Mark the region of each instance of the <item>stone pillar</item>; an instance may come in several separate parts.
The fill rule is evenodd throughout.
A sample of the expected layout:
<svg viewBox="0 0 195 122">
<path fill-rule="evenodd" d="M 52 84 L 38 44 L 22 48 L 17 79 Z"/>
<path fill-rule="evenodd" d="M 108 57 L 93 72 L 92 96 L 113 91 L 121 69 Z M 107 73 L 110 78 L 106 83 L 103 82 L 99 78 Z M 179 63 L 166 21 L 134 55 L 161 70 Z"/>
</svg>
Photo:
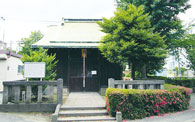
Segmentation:
<svg viewBox="0 0 195 122">
<path fill-rule="evenodd" d="M 108 89 L 110 87 L 114 88 L 114 79 L 113 78 L 109 78 L 108 81 Z"/>
<path fill-rule="evenodd" d="M 63 104 L 63 79 L 58 79 L 57 82 L 57 103 L 59 104 Z"/>
<path fill-rule="evenodd" d="M 117 84 L 117 88 L 120 89 L 122 89 L 123 85 L 121 84 Z"/>
<path fill-rule="evenodd" d="M 31 103 L 31 95 L 32 93 L 31 86 L 27 86 L 26 89 L 26 103 Z"/>
<path fill-rule="evenodd" d="M 150 89 L 155 89 L 155 85 L 154 84 L 150 84 L 149 90 Z"/>
<path fill-rule="evenodd" d="M 160 84 L 160 89 L 164 89 L 164 84 Z"/>
<path fill-rule="evenodd" d="M 192 93 L 195 93 L 195 87 L 192 87 Z"/>
<path fill-rule="evenodd" d="M 20 86 L 14 86 L 14 100 L 15 104 L 18 104 L 20 99 Z"/>
<path fill-rule="evenodd" d="M 14 98 L 14 86 L 9 86 L 8 89 L 9 94 L 8 95 L 8 101 L 12 101 Z"/>
<path fill-rule="evenodd" d="M 22 91 L 22 103 L 25 103 L 25 97 L 26 99 L 25 92 L 25 91 Z"/>
<path fill-rule="evenodd" d="M 122 113 L 120 112 L 116 112 L 116 118 L 117 122 L 122 122 Z"/>
<path fill-rule="evenodd" d="M 122 84 L 122 88 L 125 89 L 125 84 Z"/>
<path fill-rule="evenodd" d="M 53 85 L 49 85 L 49 102 L 52 103 L 53 101 L 54 90 L 54 86 Z"/>
<path fill-rule="evenodd" d="M 38 86 L 38 93 L 37 102 L 40 103 L 42 102 L 42 97 L 43 93 L 42 90 L 42 86 Z"/>
<path fill-rule="evenodd" d="M 141 83 L 138 87 L 138 89 L 144 89 L 144 85 L 142 84 Z"/>
<path fill-rule="evenodd" d="M 128 85 L 128 89 L 133 89 L 133 85 Z"/>
<path fill-rule="evenodd" d="M 4 86 L 3 93 L 3 104 L 7 104 L 8 103 L 8 99 L 9 95 L 8 86 Z"/>
</svg>

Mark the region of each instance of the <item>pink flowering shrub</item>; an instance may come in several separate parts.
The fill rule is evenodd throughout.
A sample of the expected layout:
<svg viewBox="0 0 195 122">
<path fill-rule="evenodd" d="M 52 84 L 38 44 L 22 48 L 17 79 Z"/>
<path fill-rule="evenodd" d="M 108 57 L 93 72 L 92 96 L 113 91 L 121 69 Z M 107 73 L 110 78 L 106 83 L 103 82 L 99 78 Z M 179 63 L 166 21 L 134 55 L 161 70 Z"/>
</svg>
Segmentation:
<svg viewBox="0 0 195 122">
<path fill-rule="evenodd" d="M 108 88 L 106 92 L 106 104 L 107 110 L 111 116 L 115 116 L 116 112 L 118 111 L 122 112 L 123 119 L 139 119 L 155 115 L 161 115 L 165 113 L 171 112 L 182 111 L 188 109 L 190 100 L 190 93 L 191 95 L 190 89 L 184 87 L 174 86 L 171 85 L 165 88 L 168 90 L 148 90 L 128 89 L 122 89 Z"/>
</svg>

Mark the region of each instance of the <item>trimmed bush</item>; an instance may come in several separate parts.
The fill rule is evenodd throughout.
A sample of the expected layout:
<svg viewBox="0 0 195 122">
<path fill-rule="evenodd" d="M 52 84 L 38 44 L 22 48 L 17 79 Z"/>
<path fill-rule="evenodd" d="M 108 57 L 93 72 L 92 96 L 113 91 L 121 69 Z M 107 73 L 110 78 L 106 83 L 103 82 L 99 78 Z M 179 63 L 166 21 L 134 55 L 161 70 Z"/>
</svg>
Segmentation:
<svg viewBox="0 0 195 122">
<path fill-rule="evenodd" d="M 159 76 L 150 76 L 149 78 L 153 79 L 164 80 L 166 81 L 164 82 L 169 84 L 182 86 L 190 88 L 195 87 L 195 79 L 181 78 L 182 79 L 177 78 L 173 78 L 173 79 L 165 77 Z"/>
<path fill-rule="evenodd" d="M 180 87 L 171 85 L 166 85 L 167 90 L 148 90 L 128 89 L 122 89 L 108 88 L 106 91 L 106 105 L 108 113 L 112 116 L 115 116 L 117 111 L 123 112 L 122 113 L 123 119 L 132 119 L 130 120 L 137 119 L 142 119 L 142 118 L 151 116 L 155 115 L 159 115 L 170 112 L 181 111 L 188 109 L 190 100 L 190 96 L 191 92 L 190 89 L 184 87 Z"/>
</svg>

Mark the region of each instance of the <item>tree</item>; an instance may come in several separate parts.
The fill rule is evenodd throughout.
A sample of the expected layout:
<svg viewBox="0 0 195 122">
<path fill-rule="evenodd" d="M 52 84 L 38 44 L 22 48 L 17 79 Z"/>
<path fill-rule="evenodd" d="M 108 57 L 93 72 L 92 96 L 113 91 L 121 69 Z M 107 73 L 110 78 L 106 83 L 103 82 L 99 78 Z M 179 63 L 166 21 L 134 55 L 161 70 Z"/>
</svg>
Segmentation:
<svg viewBox="0 0 195 122">
<path fill-rule="evenodd" d="M 191 68 L 189 69 L 192 69 L 194 72 L 195 75 L 195 47 L 187 49 L 187 55 L 188 53 L 187 58 L 189 61 L 189 65 L 187 66 Z"/>
<path fill-rule="evenodd" d="M 102 29 L 103 32 L 107 35 L 102 39 L 101 44 L 99 48 L 102 53 L 109 61 L 118 63 L 127 62 L 131 65 L 132 73 L 131 77 L 132 76 L 134 79 L 136 67 L 138 69 L 142 68 L 142 78 L 146 78 L 146 71 L 147 67 L 145 67 L 149 64 L 157 65 L 161 64 L 157 62 L 164 62 L 164 58 L 166 57 L 166 46 L 162 37 L 157 33 L 153 33 L 150 22 L 148 18 L 148 14 L 144 14 L 144 8 L 143 6 L 139 6 L 138 8 L 132 4 L 130 4 L 126 10 L 119 8 L 117 10 L 114 14 L 115 14 L 115 16 L 110 18 L 110 19 L 103 18 L 103 21 L 98 23 Z"/>
<path fill-rule="evenodd" d="M 23 38 L 22 41 L 23 45 L 24 43 L 24 47 L 22 47 L 22 51 L 19 52 L 19 54 L 28 54 L 29 56 L 32 44 L 40 40 L 41 38 L 42 40 L 43 34 L 39 31 L 33 31 L 35 32 L 31 32 L 31 35 L 27 38 Z"/>
<path fill-rule="evenodd" d="M 29 53 L 31 54 L 28 55 L 27 53 L 23 55 L 22 61 L 25 62 L 45 62 L 46 64 L 46 73 L 45 78 L 42 79 L 44 80 L 55 80 L 56 74 L 56 72 L 55 67 L 58 61 L 55 60 L 56 54 L 50 55 L 49 56 L 47 52 L 49 51 L 46 49 L 45 49 L 38 47 L 40 48 L 36 50 L 32 50 L 32 48 Z"/>
<path fill-rule="evenodd" d="M 188 67 L 192 70 L 193 70 L 195 74 L 195 34 L 186 34 L 184 38 L 181 40 L 181 44 L 183 47 L 184 48 L 185 48 L 187 54 L 186 58 L 189 62 L 189 63 Z"/>
<path fill-rule="evenodd" d="M 184 76 L 184 73 L 188 70 L 186 68 L 182 67 L 181 68 L 181 75 Z M 180 68 L 176 67 L 175 66 L 176 76 L 179 76 L 179 69 Z"/>
<path fill-rule="evenodd" d="M 151 22 L 151 26 L 154 28 L 154 32 L 160 33 L 161 36 L 165 36 L 166 45 L 169 47 L 167 48 L 172 50 L 171 51 L 175 49 L 174 41 L 180 39 L 185 31 L 183 28 L 181 21 L 177 16 L 180 13 L 184 13 L 190 6 L 188 3 L 189 0 L 116 0 L 117 2 L 117 6 L 125 10 L 127 9 L 129 4 L 133 4 L 137 6 L 144 5 L 145 11 L 145 13 L 149 13 L 149 17 Z"/>
<path fill-rule="evenodd" d="M 50 55 L 47 54 L 48 50 L 46 49 L 44 49 L 40 47 L 37 49 L 33 49 L 31 48 L 32 44 L 36 42 L 42 38 L 43 36 L 40 31 L 33 31 L 35 32 L 31 32 L 31 34 L 28 38 L 24 38 L 23 40 L 24 44 L 24 46 L 21 52 L 19 53 L 23 54 L 23 56 L 22 61 L 25 62 L 45 62 L 46 64 L 46 74 L 44 79 L 42 80 L 54 80 L 56 76 L 56 72 L 55 67 L 58 61 L 54 59 L 56 59 L 56 54 Z"/>
</svg>

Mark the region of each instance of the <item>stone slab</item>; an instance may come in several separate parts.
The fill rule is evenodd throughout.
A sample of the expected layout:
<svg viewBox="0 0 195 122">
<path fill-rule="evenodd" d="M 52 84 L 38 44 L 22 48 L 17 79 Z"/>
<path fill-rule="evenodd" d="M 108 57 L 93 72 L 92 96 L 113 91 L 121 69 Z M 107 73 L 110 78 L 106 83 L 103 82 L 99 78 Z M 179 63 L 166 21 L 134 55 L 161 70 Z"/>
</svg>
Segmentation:
<svg viewBox="0 0 195 122">
<path fill-rule="evenodd" d="M 48 104 L 44 103 L 46 104 L 4 104 L 0 105 L 0 111 L 3 112 L 54 112 L 56 108 L 57 104 Z"/>
</svg>

